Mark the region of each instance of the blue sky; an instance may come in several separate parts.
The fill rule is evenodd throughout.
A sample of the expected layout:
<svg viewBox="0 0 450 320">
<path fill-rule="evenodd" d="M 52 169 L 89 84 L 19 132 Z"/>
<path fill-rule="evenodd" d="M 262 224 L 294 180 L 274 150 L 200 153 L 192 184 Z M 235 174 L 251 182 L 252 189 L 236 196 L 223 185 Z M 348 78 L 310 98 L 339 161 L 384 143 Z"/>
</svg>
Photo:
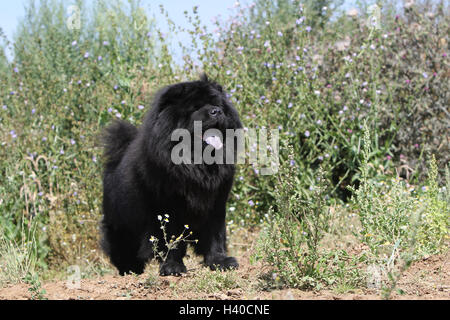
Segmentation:
<svg viewBox="0 0 450 320">
<path fill-rule="evenodd" d="M 198 6 L 201 19 L 208 27 L 212 27 L 211 19 L 221 14 L 224 19 L 233 11 L 228 9 L 234 6 L 236 0 L 176 0 L 141 0 L 141 6 L 148 10 L 151 15 L 154 13 L 160 25 L 164 25 L 164 19 L 159 13 L 159 5 L 163 4 L 168 11 L 171 19 L 181 26 L 186 25 L 186 21 L 182 12 L 186 10 L 190 11 L 193 6 Z M 0 0 L 0 26 L 6 34 L 9 40 L 11 40 L 19 20 L 24 14 L 24 7 L 30 0 Z M 239 1 L 243 6 L 251 1 L 241 0 Z M 74 4 L 74 0 L 66 0 L 68 5 Z M 347 7 L 349 3 L 356 2 L 356 0 L 346 0 Z M 95 0 L 87 0 L 89 4 Z"/>
<path fill-rule="evenodd" d="M 187 27 L 188 25 L 183 13 L 186 10 L 190 12 L 194 6 L 198 6 L 198 10 L 202 23 L 206 25 L 210 31 L 214 30 L 212 19 L 221 14 L 221 20 L 225 20 L 237 9 L 231 10 L 237 1 L 235 0 L 140 0 L 141 7 L 145 8 L 150 16 L 155 16 L 159 27 L 165 32 L 166 19 L 160 14 L 159 5 L 163 4 L 169 14 L 169 16 L 178 26 Z M 19 21 L 24 15 L 24 7 L 31 0 L 0 0 L 0 26 L 10 41 L 12 39 Z M 188 35 L 180 34 L 175 40 L 179 40 L 186 45 L 190 39 Z M 344 8 L 353 7 L 358 0 L 344 0 Z M 250 0 L 238 0 L 244 6 L 252 1 Z M 74 4 L 75 0 L 65 0 L 68 6 Z M 87 0 L 88 4 L 96 0 Z M 8 57 L 11 58 L 11 53 L 7 52 Z M 175 52 L 176 56 L 180 52 Z"/>
<path fill-rule="evenodd" d="M 159 11 L 159 5 L 163 4 L 168 11 L 171 18 L 178 23 L 182 23 L 185 21 L 183 13 L 184 10 L 189 10 L 194 6 L 199 6 L 199 13 L 204 23 L 211 25 L 211 18 L 221 14 L 226 17 L 230 12 L 229 8 L 233 6 L 236 1 L 234 0 L 223 0 L 219 1 L 203 0 L 141 0 L 141 6 L 147 9 L 151 7 L 151 13 L 156 13 L 157 18 L 161 18 Z M 24 7 L 28 2 L 30 0 L 16 0 L 12 1 L 8 0 L 0 0 L 0 26 L 5 32 L 9 39 L 11 39 L 17 25 L 18 21 L 24 14 Z M 66 0 L 69 5 L 74 3 L 74 1 Z M 88 0 L 88 2 L 92 2 L 92 0 Z"/>
<path fill-rule="evenodd" d="M 150 15 L 155 15 L 158 25 L 164 29 L 165 21 L 159 10 L 159 5 L 163 4 L 166 9 L 169 13 L 169 17 L 178 25 L 183 26 L 187 26 L 187 22 L 183 13 L 187 9 L 190 13 L 193 6 L 199 6 L 198 10 L 202 23 L 206 24 L 208 28 L 212 29 L 213 25 L 211 19 L 219 15 L 225 18 L 233 11 L 229 10 L 237 0 L 223 0 L 219 1 L 205 0 L 141 0 L 141 6 L 145 8 Z M 24 7 L 30 0 L 0 0 L 0 26 L 10 41 L 12 40 L 19 20 L 24 17 Z M 75 1 L 67 0 L 68 5 L 74 4 Z M 241 0 L 242 5 L 247 2 Z M 88 0 L 89 3 L 94 0 Z M 181 41 L 187 40 L 187 37 Z"/>
</svg>

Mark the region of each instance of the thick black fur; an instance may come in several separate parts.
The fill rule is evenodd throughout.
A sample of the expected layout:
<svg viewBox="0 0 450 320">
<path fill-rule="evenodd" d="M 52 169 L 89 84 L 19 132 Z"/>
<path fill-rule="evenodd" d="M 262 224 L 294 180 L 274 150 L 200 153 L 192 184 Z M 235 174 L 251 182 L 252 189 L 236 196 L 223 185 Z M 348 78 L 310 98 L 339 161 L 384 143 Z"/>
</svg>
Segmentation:
<svg viewBox="0 0 450 320">
<path fill-rule="evenodd" d="M 204 263 L 212 269 L 218 268 L 222 269 L 237 268 L 238 264 L 235 258 L 227 256 L 226 245 L 226 227 L 225 223 L 226 203 L 232 185 L 235 170 L 234 165 L 222 164 L 173 164 L 171 160 L 171 151 L 176 142 L 171 141 L 172 131 L 178 128 L 186 128 L 192 132 L 194 120 L 202 120 L 204 129 L 215 128 L 221 130 L 225 137 L 225 129 L 233 129 L 242 128 L 237 111 L 228 100 L 221 86 L 208 80 L 206 76 L 202 76 L 200 80 L 175 84 L 162 89 L 156 94 L 152 107 L 146 115 L 142 125 L 138 128 L 124 121 L 116 121 L 106 128 L 103 137 L 106 158 L 103 183 L 103 193 L 102 247 L 118 270 L 121 275 L 132 272 L 138 274 L 143 272 L 146 264 L 153 256 L 153 244 L 149 240 L 151 236 L 158 238 L 158 250 L 167 250 L 158 216 L 169 215 L 169 221 L 166 225 L 166 231 L 169 236 L 179 236 L 187 224 L 192 234 L 189 238 L 198 240 L 194 247 L 196 253 L 204 256 Z M 188 245 L 182 241 L 175 250 L 171 250 L 166 261 L 160 261 L 160 275 L 179 275 L 187 271 L 183 261 Z M 213 115 L 210 111 L 214 107 L 219 107 L 222 111 Z"/>
</svg>

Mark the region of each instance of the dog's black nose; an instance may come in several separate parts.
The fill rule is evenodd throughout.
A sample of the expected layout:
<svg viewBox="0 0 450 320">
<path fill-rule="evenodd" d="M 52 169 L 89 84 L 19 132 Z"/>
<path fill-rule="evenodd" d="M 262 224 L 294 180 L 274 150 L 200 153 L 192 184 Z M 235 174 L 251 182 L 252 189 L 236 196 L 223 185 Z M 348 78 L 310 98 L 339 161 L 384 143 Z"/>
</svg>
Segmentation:
<svg viewBox="0 0 450 320">
<path fill-rule="evenodd" d="M 213 116 L 217 116 L 223 113 L 222 109 L 218 107 L 213 107 L 209 112 L 210 115 Z"/>
</svg>

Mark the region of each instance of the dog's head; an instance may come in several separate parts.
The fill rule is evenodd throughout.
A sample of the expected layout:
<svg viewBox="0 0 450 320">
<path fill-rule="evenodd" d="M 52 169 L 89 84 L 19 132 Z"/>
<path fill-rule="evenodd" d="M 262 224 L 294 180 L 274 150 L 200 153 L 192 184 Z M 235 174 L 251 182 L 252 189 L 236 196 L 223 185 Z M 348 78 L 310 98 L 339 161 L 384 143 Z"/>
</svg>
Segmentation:
<svg viewBox="0 0 450 320">
<path fill-rule="evenodd" d="M 151 112 L 152 122 L 157 124 L 164 121 L 164 126 L 170 126 L 172 130 L 179 128 L 187 129 L 193 133 L 194 121 L 201 122 L 203 131 L 210 129 L 217 129 L 225 133 L 225 129 L 235 129 L 242 128 L 238 113 L 228 98 L 221 85 L 213 81 L 210 81 L 204 73 L 198 81 L 184 82 L 168 86 L 162 89 L 156 94 Z"/>
</svg>

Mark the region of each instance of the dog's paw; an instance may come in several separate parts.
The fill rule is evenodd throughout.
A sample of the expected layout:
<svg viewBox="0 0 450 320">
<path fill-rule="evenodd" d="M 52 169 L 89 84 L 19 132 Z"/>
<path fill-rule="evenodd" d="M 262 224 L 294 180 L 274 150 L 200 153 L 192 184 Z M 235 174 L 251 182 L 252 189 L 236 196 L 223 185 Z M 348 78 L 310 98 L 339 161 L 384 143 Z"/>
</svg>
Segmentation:
<svg viewBox="0 0 450 320">
<path fill-rule="evenodd" d="M 177 276 L 181 276 L 182 273 L 186 273 L 187 271 L 186 267 L 183 262 L 170 261 L 166 261 L 160 265 L 160 268 L 159 272 L 161 276 L 171 276 L 169 275 Z"/>
<path fill-rule="evenodd" d="M 220 256 L 216 256 L 207 260 L 206 264 L 210 267 L 211 270 L 221 270 L 238 269 L 239 265 L 237 261 L 234 257 Z"/>
</svg>

